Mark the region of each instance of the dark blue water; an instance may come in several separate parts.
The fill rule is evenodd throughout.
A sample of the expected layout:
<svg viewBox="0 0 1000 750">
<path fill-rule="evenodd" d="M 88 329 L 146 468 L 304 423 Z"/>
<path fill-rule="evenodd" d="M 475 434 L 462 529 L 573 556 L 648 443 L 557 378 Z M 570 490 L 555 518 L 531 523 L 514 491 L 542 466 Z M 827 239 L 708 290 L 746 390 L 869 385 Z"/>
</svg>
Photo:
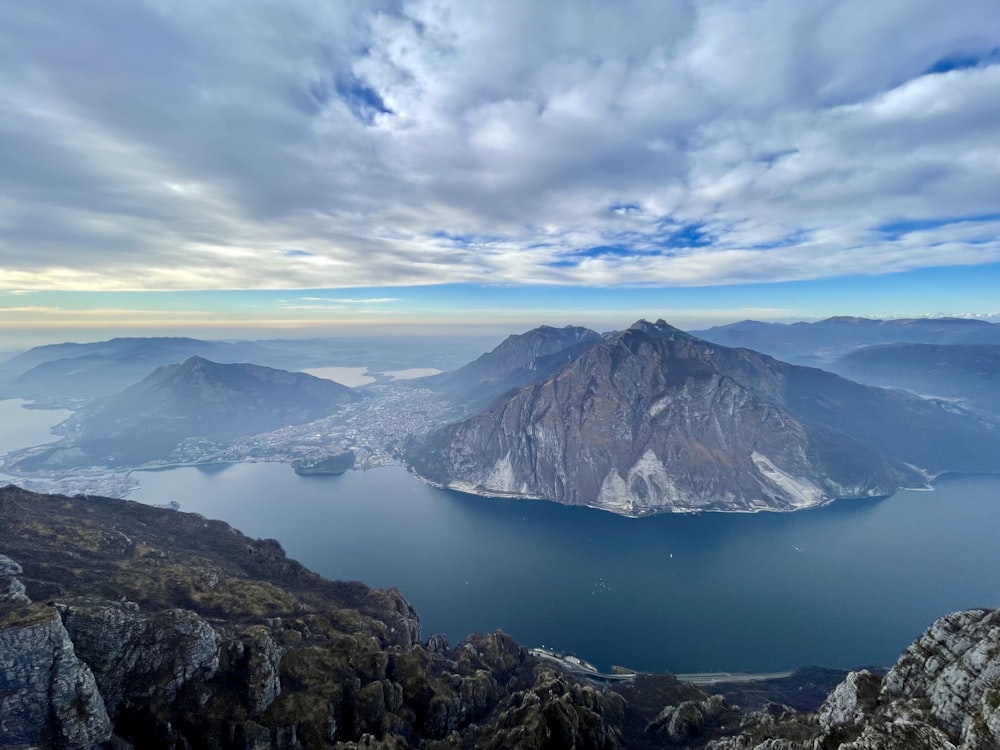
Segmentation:
<svg viewBox="0 0 1000 750">
<path fill-rule="evenodd" d="M 361 580 L 373 586 L 398 586 L 420 612 L 426 634 L 446 631 L 454 642 L 470 632 L 504 629 L 526 646 L 547 645 L 578 654 L 603 667 L 618 664 L 648 671 L 774 671 L 810 664 L 839 667 L 893 663 L 901 650 L 937 616 L 959 608 L 1000 605 L 1000 477 L 951 477 L 939 479 L 934 492 L 903 491 L 881 501 L 844 501 L 825 508 L 790 514 L 714 514 L 627 519 L 600 511 L 536 501 L 491 500 L 426 487 L 398 468 L 351 472 L 341 477 L 298 477 L 284 464 L 241 464 L 204 469 L 184 468 L 135 474 L 142 486 L 131 497 L 144 502 L 179 501 L 182 509 L 225 520 L 251 536 L 278 538 L 291 556 L 328 577 Z"/>
</svg>

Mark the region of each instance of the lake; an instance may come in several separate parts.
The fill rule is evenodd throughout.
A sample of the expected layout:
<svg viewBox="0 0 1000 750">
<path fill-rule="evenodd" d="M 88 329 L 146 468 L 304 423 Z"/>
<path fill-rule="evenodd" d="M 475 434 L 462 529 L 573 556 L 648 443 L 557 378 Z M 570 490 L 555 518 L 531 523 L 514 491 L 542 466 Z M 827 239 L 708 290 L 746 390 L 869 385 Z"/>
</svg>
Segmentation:
<svg viewBox="0 0 1000 750">
<path fill-rule="evenodd" d="M 2 399 L 0 403 L 0 457 L 11 451 L 55 441 L 61 437 L 51 433 L 51 428 L 69 417 L 71 412 L 63 409 L 45 410 L 24 408 L 29 402 L 19 399 Z"/>
<path fill-rule="evenodd" d="M 614 663 L 646 671 L 777 671 L 804 665 L 843 667 L 892 664 L 902 649 L 940 615 L 956 609 L 1000 605 L 1000 476 L 949 476 L 937 480 L 934 492 L 902 491 L 885 500 L 841 501 L 828 507 L 790 514 L 665 515 L 633 520 L 596 510 L 537 501 L 493 500 L 427 487 L 398 467 L 350 472 L 340 477 L 299 477 L 286 465 L 260 463 L 177 468 L 134 474 L 141 484 L 129 497 L 147 503 L 179 502 L 183 510 L 223 519 L 251 536 L 277 538 L 292 557 L 328 577 L 360 580 L 377 587 L 398 586 L 421 615 L 424 635 L 445 631 L 453 644 L 470 632 L 503 629 L 527 646 L 544 645 L 575 653 L 606 669 Z"/>
</svg>

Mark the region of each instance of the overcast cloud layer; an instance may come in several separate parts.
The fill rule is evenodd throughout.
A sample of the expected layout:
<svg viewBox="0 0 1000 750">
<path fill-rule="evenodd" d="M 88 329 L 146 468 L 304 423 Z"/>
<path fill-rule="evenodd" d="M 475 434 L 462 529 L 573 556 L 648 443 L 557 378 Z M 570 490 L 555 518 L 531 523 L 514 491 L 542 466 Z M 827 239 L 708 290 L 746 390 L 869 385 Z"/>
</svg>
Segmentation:
<svg viewBox="0 0 1000 750">
<path fill-rule="evenodd" d="M 604 2 L 362 1 L 50 0 L 0 3 L 0 289 L 162 289 L 379 286 L 451 282 L 694 285 L 794 279 L 1000 262 L 1000 6 L 993 0 Z"/>
</svg>

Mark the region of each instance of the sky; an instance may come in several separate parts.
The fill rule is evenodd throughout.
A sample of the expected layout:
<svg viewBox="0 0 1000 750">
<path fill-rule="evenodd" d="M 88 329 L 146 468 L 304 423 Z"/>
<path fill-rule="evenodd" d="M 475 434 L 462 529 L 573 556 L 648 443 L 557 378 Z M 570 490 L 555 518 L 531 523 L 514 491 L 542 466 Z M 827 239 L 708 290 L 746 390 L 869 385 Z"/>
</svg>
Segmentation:
<svg viewBox="0 0 1000 750">
<path fill-rule="evenodd" d="M 694 328 L 750 318 L 786 321 L 845 314 L 892 318 L 937 314 L 1000 317 L 1000 7 L 996 0 L 608 0 L 403 1 L 353 0 L 17 0 L 0 4 L 0 349 L 44 337 L 87 339 L 125 330 L 217 334 L 265 330 L 303 333 L 453 326 L 522 329 L 543 323 L 613 328 L 647 316 Z"/>
</svg>

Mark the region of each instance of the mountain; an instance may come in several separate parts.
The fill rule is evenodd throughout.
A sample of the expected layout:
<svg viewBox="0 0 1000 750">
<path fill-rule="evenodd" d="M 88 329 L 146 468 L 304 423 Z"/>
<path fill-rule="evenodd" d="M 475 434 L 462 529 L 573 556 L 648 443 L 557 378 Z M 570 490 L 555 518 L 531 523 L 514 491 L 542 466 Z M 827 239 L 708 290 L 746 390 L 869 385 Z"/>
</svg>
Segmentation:
<svg viewBox="0 0 1000 750">
<path fill-rule="evenodd" d="M 956 400 L 964 407 L 1000 420 L 1000 344 L 941 345 L 900 343 L 863 348 L 844 356 L 829 365 L 829 369 L 853 380 L 874 385 L 903 388 L 924 395 Z"/>
<path fill-rule="evenodd" d="M 68 399 L 90 399 L 113 395 L 134 384 L 158 367 L 180 362 L 192 356 L 221 359 L 226 345 L 189 338 L 156 337 L 152 338 L 120 338 L 94 344 L 79 344 L 69 343 L 37 347 L 4 362 L 4 370 L 12 374 L 7 383 L 0 387 L 5 394 L 48 402 L 58 402 Z"/>
<path fill-rule="evenodd" d="M 19 467 L 29 470 L 58 465 L 104 464 L 112 466 L 125 466 L 165 457 L 180 441 L 195 437 L 219 440 L 276 429 L 282 426 L 305 423 L 329 415 L 339 406 L 359 399 L 360 395 L 350 388 L 329 380 L 250 364 L 220 364 L 198 357 L 191 357 L 181 364 L 161 366 L 139 383 L 80 412 L 75 419 L 76 432 L 70 447 L 60 442 L 20 462 Z"/>
<path fill-rule="evenodd" d="M 1000 344 L 1000 325 L 980 320 L 957 318 L 873 319 L 839 316 L 811 323 L 801 322 L 789 324 L 747 321 L 690 332 L 695 336 L 725 346 L 750 348 L 789 362 L 822 366 L 854 350 L 873 345 L 903 342 L 937 344 Z"/>
<path fill-rule="evenodd" d="M 482 351 L 483 339 L 479 336 L 419 337 L 396 336 L 346 337 L 331 339 L 275 339 L 251 341 L 211 341 L 179 337 L 130 337 L 90 343 L 65 343 L 36 347 L 13 357 L 0 365 L 0 398 L 26 398 L 48 405 L 77 407 L 79 402 L 113 395 L 136 383 L 157 367 L 182 362 L 193 356 L 228 364 L 247 362 L 288 370 L 301 370 L 330 366 L 355 366 L 369 368 L 374 372 L 401 370 L 414 367 L 449 369 L 468 360 L 472 353 Z"/>
<path fill-rule="evenodd" d="M 453 647 L 439 634 L 422 640 L 419 617 L 398 590 L 373 590 L 359 583 L 326 580 L 288 558 L 275 540 L 250 539 L 221 521 L 121 500 L 34 494 L 9 485 L 0 489 L 0 728 L 0 747 L 37 747 L 52 750 L 206 747 L 257 750 L 511 748 L 601 750 L 704 747 L 716 750 L 811 750 L 836 747 L 879 750 L 982 749 L 1000 747 L 1000 610 L 970 610 L 941 617 L 907 649 L 884 677 L 866 670 L 849 673 L 813 712 L 770 703 L 763 711 L 746 711 L 668 675 L 640 675 L 613 686 L 600 686 L 567 672 L 561 662 L 540 658 L 500 631 L 472 636 Z M 752 689 L 766 702 L 766 682 L 743 683 L 739 696 Z"/>
<path fill-rule="evenodd" d="M 509 336 L 495 348 L 457 370 L 421 379 L 418 384 L 440 393 L 467 412 L 473 412 L 486 406 L 498 397 L 516 388 L 543 380 L 571 361 L 601 336 L 597 333 L 584 327 L 568 326 L 561 328 L 542 326 L 525 333 Z"/>
<path fill-rule="evenodd" d="M 887 495 L 902 485 L 922 483 L 921 474 L 909 464 L 934 471 L 1000 469 L 999 431 L 964 411 L 904 394 L 860 385 L 823 371 L 786 364 L 756 352 L 713 345 L 665 324 L 640 321 L 627 330 L 603 336 L 547 379 L 514 392 L 478 415 L 435 431 L 409 449 L 407 458 L 417 474 L 431 483 L 478 494 L 548 499 L 568 504 L 593 506 L 626 515 L 699 510 L 788 510 L 819 505 L 835 498 Z"/>
</svg>

